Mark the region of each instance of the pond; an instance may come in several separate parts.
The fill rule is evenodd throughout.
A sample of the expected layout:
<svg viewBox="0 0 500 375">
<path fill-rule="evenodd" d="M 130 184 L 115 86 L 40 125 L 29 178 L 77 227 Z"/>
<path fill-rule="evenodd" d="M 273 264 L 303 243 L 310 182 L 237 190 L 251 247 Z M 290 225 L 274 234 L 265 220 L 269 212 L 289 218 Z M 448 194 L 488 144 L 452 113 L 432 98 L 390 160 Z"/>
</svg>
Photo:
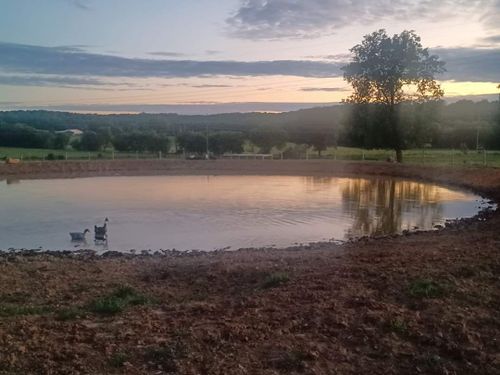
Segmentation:
<svg viewBox="0 0 500 375">
<path fill-rule="evenodd" d="M 226 248 L 265 247 L 270 246 L 283 247 L 312 242 L 337 240 L 342 241 L 356 236 L 393 234 L 408 230 L 429 230 L 449 219 L 474 216 L 487 203 L 474 194 L 430 184 L 387 178 L 352 178 L 273 176 L 142 176 L 138 177 L 106 177 L 42 180 L 0 181 L 0 249 L 40 248 L 54 250 L 92 248 L 101 251 L 108 250 L 129 251 L 170 249 L 185 250 L 212 250 Z M 94 225 L 102 225 L 105 217 L 109 218 L 107 244 L 94 244 L 93 237 Z M 87 228 L 92 231 L 87 236 L 87 243 L 79 244 L 70 242 L 69 232 L 81 232 Z"/>
</svg>

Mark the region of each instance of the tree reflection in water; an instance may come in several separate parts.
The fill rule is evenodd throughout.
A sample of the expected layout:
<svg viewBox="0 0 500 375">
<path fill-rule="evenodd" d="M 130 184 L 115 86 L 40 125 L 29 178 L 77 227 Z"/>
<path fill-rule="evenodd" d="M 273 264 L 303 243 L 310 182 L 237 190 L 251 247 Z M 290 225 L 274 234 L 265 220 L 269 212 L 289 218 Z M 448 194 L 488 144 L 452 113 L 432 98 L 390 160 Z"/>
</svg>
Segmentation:
<svg viewBox="0 0 500 375">
<path fill-rule="evenodd" d="M 441 222 L 443 215 L 443 210 L 441 202 L 443 198 L 443 189 L 433 185 L 385 178 L 377 178 L 373 179 L 341 179 L 341 187 L 343 212 L 349 214 L 354 220 L 352 228 L 348 230 L 347 237 L 354 237 L 366 235 L 377 235 L 394 234 L 406 229 L 432 228 L 434 222 Z"/>
</svg>

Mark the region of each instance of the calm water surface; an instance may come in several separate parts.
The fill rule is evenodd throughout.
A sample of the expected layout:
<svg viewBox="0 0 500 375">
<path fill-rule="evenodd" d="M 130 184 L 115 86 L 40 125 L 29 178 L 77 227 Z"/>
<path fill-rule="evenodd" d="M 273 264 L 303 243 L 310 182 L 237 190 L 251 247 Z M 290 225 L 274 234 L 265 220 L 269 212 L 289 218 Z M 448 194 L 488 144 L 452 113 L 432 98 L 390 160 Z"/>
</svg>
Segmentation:
<svg viewBox="0 0 500 375">
<path fill-rule="evenodd" d="M 75 249 L 75 244 L 70 242 L 69 232 L 91 229 L 85 248 L 106 249 L 93 243 L 93 224 L 101 225 L 105 217 L 109 218 L 109 238 L 107 249 L 127 251 L 148 249 L 209 250 L 231 248 L 274 246 L 282 247 L 315 241 L 342 240 L 356 236 L 398 233 L 406 229 L 430 229 L 448 219 L 474 216 L 486 203 L 473 194 L 428 184 L 385 178 L 329 178 L 273 176 L 154 176 L 150 177 L 107 177 L 45 180 L 0 181 L 0 249 L 16 248 Z"/>
</svg>

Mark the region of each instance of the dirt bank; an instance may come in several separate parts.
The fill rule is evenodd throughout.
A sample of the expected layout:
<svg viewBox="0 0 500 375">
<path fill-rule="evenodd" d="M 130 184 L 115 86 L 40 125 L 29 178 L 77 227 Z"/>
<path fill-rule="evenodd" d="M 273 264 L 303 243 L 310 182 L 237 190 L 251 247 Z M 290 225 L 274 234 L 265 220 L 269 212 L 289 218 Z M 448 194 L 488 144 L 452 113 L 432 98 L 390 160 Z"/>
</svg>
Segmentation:
<svg viewBox="0 0 500 375">
<path fill-rule="evenodd" d="M 465 187 L 491 195 L 497 195 L 497 188 L 500 184 L 500 169 L 489 168 L 439 167 L 433 166 L 403 165 L 380 162 L 346 162 L 326 160 L 218 160 L 210 161 L 163 160 L 116 160 L 112 161 L 71 161 L 27 162 L 16 165 L 0 164 L 0 179 L 72 178 L 80 177 L 126 175 L 236 175 L 240 174 L 253 175 L 288 175 L 333 176 L 372 175 L 401 177 L 411 179 L 433 181 Z"/>
<path fill-rule="evenodd" d="M 249 250 L 227 253 L 151 256 L 129 256 L 97 257 L 91 254 L 57 255 L 4 255 L 0 257 L 0 374 L 403 374 L 500 374 L 500 216 L 494 212 L 485 220 L 470 220 L 440 231 L 374 240 L 367 239 L 339 247 L 327 244 L 293 250 Z M 68 174 L 68 164 L 50 163 L 50 169 L 38 163 L 15 170 L 0 170 L 2 176 L 35 177 L 129 174 L 225 174 L 383 175 L 436 181 L 470 188 L 494 198 L 500 197 L 500 170 L 411 167 L 381 163 L 337 163 L 326 161 L 303 161 L 127 162 L 76 164 Z"/>
</svg>

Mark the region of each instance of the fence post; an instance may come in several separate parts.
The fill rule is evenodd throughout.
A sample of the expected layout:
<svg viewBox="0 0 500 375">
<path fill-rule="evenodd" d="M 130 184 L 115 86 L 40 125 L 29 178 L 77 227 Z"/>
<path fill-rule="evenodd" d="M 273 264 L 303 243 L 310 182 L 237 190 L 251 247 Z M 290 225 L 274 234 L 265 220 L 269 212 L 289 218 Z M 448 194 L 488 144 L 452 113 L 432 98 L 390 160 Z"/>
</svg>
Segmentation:
<svg viewBox="0 0 500 375">
<path fill-rule="evenodd" d="M 136 160 L 138 160 L 139 159 L 138 152 L 137 150 L 136 152 Z"/>
<path fill-rule="evenodd" d="M 91 156 L 89 151 L 88 153 L 88 158 L 89 162 L 91 160 Z"/>
<path fill-rule="evenodd" d="M 162 151 L 159 151 L 159 160 L 162 160 Z"/>
<path fill-rule="evenodd" d="M 365 152 L 363 148 L 362 155 L 362 160 L 365 161 Z"/>
<path fill-rule="evenodd" d="M 65 152 L 65 159 L 67 162 L 68 158 L 68 154 L 69 153 Z"/>
<path fill-rule="evenodd" d="M 113 148 L 112 153 L 112 160 L 116 159 L 115 158 L 115 152 Z"/>
<path fill-rule="evenodd" d="M 483 165 L 486 165 L 486 150 L 484 147 L 483 152 Z"/>
</svg>

